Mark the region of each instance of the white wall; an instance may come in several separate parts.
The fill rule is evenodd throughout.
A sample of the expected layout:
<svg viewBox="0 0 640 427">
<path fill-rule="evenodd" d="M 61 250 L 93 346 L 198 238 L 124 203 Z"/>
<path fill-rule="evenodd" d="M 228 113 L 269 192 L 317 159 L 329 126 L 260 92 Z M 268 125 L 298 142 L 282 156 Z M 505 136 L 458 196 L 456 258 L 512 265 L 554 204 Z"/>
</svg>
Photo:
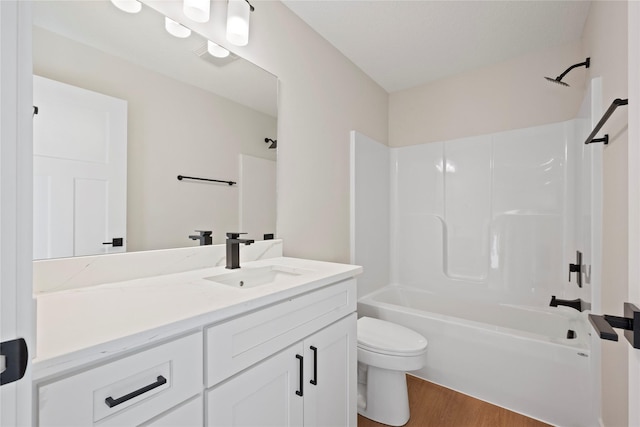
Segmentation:
<svg viewBox="0 0 640 427">
<path fill-rule="evenodd" d="M 214 243 L 224 242 L 225 232 L 239 229 L 239 186 L 176 180 L 177 175 L 182 175 L 239 181 L 239 154 L 243 153 L 275 160 L 275 150 L 267 150 L 264 137 L 276 134 L 276 119 L 197 88 L 39 28 L 34 27 L 34 73 L 39 75 L 126 100 L 128 104 L 127 238 L 129 251 L 195 246 L 199 243 L 187 238 L 197 230 L 213 230 Z"/>
<path fill-rule="evenodd" d="M 621 107 L 611 117 L 600 134 L 609 133 L 610 143 L 603 151 L 603 263 L 601 300 L 603 313 L 621 316 L 623 302 L 627 301 L 628 271 L 628 198 L 628 162 L 627 107 Z M 582 38 L 583 54 L 593 58 L 588 77 L 602 76 L 603 112 L 615 98 L 624 98 L 628 97 L 627 58 L 627 2 L 597 2 L 592 2 Z M 628 425 L 627 390 L 628 386 L 627 359 L 627 342 L 615 342 L 602 341 L 602 417 L 604 426 L 617 426 Z"/>
<path fill-rule="evenodd" d="M 575 69 L 563 79 L 572 86 L 565 87 L 546 81 L 543 76 L 555 77 L 571 65 L 583 61 L 586 57 L 582 51 L 580 43 L 573 43 L 556 48 L 524 55 L 505 62 L 467 72 L 403 91 L 390 94 L 389 103 L 389 141 L 391 146 L 403 146 L 448 140 L 540 125 L 574 119 L 577 114 L 584 95 L 585 68 Z"/>
<path fill-rule="evenodd" d="M 385 144 L 388 132 L 387 93 L 279 1 L 261 1 L 254 4 L 256 10 L 251 15 L 251 29 L 248 46 L 240 48 L 228 44 L 224 38 L 225 2 L 212 2 L 212 22 L 199 25 L 188 23 L 192 28 L 279 77 L 277 209 L 278 220 L 277 235 L 285 241 L 285 255 L 339 262 L 349 262 L 349 132 L 355 129 Z M 179 1 L 143 1 L 177 20 L 183 20 Z"/>
<path fill-rule="evenodd" d="M 392 251 L 390 237 L 390 214 L 393 205 L 389 202 L 391 194 L 390 187 L 391 165 L 389 147 L 362 134 L 354 131 L 351 136 L 351 253 L 350 262 L 365 267 L 362 275 L 358 277 L 358 297 L 365 295 L 388 284 L 390 280 L 390 259 Z"/>
</svg>

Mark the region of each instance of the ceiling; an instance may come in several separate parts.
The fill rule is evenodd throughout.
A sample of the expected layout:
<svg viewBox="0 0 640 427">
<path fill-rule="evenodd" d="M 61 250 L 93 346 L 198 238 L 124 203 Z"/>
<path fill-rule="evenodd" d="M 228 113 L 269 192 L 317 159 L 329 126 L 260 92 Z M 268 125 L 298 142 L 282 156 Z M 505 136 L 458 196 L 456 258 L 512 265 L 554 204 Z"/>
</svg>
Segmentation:
<svg viewBox="0 0 640 427">
<path fill-rule="evenodd" d="M 577 0 L 555 1 L 493 1 L 369 0 L 336 1 L 328 0 L 283 0 L 283 3 L 387 91 L 391 93 L 533 52 L 580 40 L 591 2 Z M 568 58 L 568 64 L 576 58 Z"/>
</svg>

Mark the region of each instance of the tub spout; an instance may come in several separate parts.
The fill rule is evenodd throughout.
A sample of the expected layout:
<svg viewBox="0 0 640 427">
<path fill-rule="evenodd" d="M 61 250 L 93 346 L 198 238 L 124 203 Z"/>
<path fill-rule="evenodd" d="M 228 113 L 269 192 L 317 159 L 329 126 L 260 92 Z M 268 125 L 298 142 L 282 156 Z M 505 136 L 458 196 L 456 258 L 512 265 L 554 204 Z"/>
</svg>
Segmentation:
<svg viewBox="0 0 640 427">
<path fill-rule="evenodd" d="M 551 300 L 549 305 L 552 307 L 563 306 L 571 307 L 581 312 L 585 310 L 589 310 L 591 308 L 590 303 L 584 301 L 580 299 L 570 300 L 557 299 L 556 296 L 552 296 Z"/>
</svg>

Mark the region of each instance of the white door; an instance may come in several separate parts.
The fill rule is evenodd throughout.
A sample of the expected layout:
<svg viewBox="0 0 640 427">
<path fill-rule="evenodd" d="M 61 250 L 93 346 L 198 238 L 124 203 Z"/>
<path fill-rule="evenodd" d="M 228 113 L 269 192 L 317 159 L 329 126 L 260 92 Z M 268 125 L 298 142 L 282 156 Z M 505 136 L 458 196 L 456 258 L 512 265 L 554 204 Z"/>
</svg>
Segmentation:
<svg viewBox="0 0 640 427">
<path fill-rule="evenodd" d="M 356 333 L 357 317 L 355 313 L 333 324 L 304 340 L 305 380 L 304 427 L 319 426 L 357 426 L 357 338 Z"/>
<path fill-rule="evenodd" d="M 31 275 L 32 267 L 31 211 L 32 207 L 32 151 L 31 46 L 31 12 L 29 2 L 17 1 L 0 1 L 0 103 L 0 338 L 3 354 L 7 351 L 6 342 L 24 338 L 29 353 L 24 359 L 27 371 L 21 379 L 0 386 L 0 426 L 32 426 L 31 361 L 35 351 L 35 313 L 32 295 Z M 2 382 L 6 381 L 18 358 L 9 355 L 0 362 L 8 368 L 0 376 Z"/>
<path fill-rule="evenodd" d="M 246 427 L 257 426 L 271 426 L 276 427 L 301 426 L 303 422 L 303 401 L 308 384 L 303 384 L 301 376 L 302 344 L 300 343 L 288 348 L 214 388 L 208 392 L 207 425 L 212 426 Z"/>
<path fill-rule="evenodd" d="M 52 258 L 122 252 L 126 251 L 126 162 L 127 140 L 127 105 L 126 101 L 38 76 L 33 76 L 33 97 L 39 113 L 34 117 L 33 156 L 34 174 L 34 259 Z"/>
</svg>

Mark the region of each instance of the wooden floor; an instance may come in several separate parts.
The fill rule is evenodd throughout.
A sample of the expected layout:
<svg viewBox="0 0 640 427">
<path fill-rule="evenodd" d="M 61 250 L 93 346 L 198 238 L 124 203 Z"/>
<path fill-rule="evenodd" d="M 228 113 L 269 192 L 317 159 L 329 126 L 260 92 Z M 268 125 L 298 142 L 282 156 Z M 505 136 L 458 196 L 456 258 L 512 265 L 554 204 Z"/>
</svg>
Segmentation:
<svg viewBox="0 0 640 427">
<path fill-rule="evenodd" d="M 549 425 L 521 415 L 429 382 L 408 375 L 407 378 L 411 418 L 405 426 L 410 427 L 540 427 Z M 358 415 L 358 427 L 376 427 L 384 425 Z"/>
</svg>

